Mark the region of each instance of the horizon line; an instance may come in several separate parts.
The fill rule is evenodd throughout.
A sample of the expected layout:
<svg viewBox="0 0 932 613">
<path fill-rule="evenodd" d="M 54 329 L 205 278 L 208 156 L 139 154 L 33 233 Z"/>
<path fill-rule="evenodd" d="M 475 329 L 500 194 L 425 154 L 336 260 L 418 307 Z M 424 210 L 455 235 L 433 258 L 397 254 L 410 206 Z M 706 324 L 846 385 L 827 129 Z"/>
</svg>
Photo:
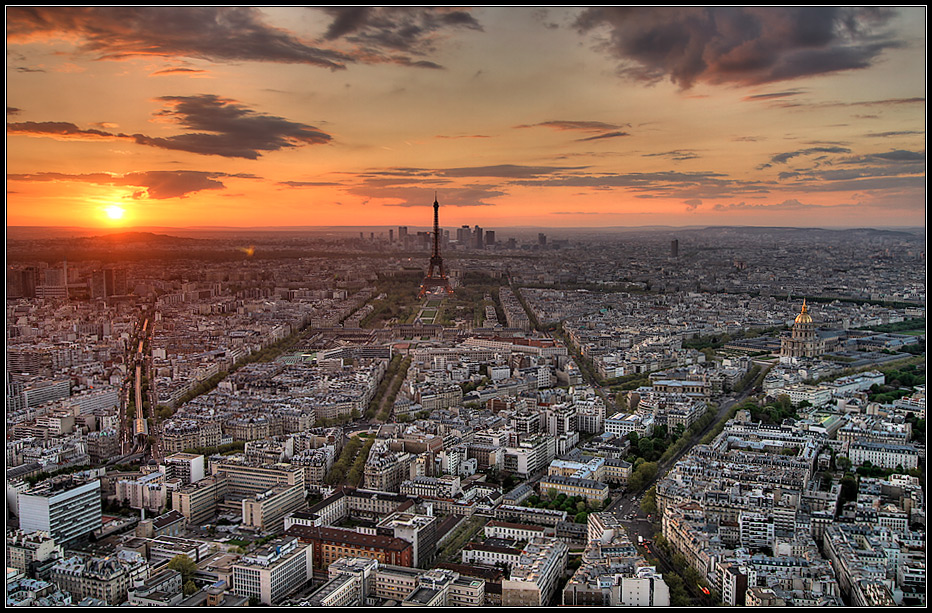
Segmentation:
<svg viewBox="0 0 932 613">
<path fill-rule="evenodd" d="M 681 225 L 649 224 L 637 226 L 554 226 L 532 225 L 499 225 L 483 228 L 487 229 L 537 229 L 560 230 L 605 230 L 670 229 L 746 228 L 797 229 L 824 229 L 828 230 L 847 229 L 880 229 L 884 230 L 925 229 L 925 225 L 875 226 L 865 225 L 835 226 L 814 225 L 806 226 L 739 224 L 699 224 Z M 206 230 L 277 230 L 300 229 L 331 229 L 376 228 L 395 229 L 399 227 L 434 227 L 430 225 L 397 224 L 393 225 L 296 225 L 292 226 L 276 225 L 263 226 L 257 225 L 231 226 L 179 226 L 157 225 L 114 227 L 108 226 L 42 225 L 6 225 L 7 229 L 55 229 L 113 231 L 131 231 L 143 229 Z"/>
</svg>

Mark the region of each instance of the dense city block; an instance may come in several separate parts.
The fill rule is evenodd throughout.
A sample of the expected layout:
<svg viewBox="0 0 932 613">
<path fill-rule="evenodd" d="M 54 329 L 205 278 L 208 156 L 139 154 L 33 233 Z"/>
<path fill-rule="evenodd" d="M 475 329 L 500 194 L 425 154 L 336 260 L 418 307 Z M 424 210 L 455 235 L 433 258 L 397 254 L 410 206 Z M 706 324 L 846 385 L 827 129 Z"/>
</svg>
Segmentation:
<svg viewBox="0 0 932 613">
<path fill-rule="evenodd" d="M 238 232 L 133 233 L 89 238 L 12 237 L 8 244 L 6 324 L 7 605 L 106 605 L 517 606 L 888 606 L 925 604 L 925 237 L 903 231 L 728 228 L 629 231 L 441 229 L 431 232 L 402 228 L 253 234 Z"/>
</svg>

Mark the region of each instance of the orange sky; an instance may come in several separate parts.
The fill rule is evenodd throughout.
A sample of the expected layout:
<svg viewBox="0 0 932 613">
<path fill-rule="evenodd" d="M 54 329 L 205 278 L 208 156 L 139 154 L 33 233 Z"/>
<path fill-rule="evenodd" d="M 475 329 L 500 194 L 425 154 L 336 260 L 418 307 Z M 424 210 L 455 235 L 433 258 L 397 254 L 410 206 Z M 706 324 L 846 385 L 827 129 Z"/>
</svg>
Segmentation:
<svg viewBox="0 0 932 613">
<path fill-rule="evenodd" d="M 891 9 L 809 8 L 415 8 L 7 7 L 7 225 L 134 226 L 429 225 L 436 191 L 444 226 L 639 226 L 644 225 L 925 226 L 925 7 Z"/>
</svg>

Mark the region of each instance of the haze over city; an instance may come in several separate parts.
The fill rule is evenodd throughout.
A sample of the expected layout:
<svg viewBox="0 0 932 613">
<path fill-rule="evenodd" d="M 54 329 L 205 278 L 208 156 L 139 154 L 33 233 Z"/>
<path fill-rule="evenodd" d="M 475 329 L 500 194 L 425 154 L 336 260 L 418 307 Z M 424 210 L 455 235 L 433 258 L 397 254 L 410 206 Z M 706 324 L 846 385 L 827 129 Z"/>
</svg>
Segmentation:
<svg viewBox="0 0 932 613">
<path fill-rule="evenodd" d="M 887 8 L 807 7 L 645 8 L 107 7 L 7 7 L 7 226 L 71 226 L 101 228 L 217 226 L 428 226 L 435 191 L 443 207 L 443 225 L 562 227 L 734 225 L 814 227 L 925 227 L 925 7 Z"/>
</svg>

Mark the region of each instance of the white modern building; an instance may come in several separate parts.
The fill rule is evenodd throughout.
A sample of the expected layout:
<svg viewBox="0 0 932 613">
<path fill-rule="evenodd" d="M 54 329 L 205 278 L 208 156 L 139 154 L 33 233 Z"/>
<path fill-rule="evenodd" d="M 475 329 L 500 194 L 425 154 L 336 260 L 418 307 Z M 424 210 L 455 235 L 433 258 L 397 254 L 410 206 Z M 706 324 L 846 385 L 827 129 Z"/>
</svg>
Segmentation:
<svg viewBox="0 0 932 613">
<path fill-rule="evenodd" d="M 65 544 L 102 527 L 100 484 L 98 479 L 83 481 L 71 475 L 47 480 L 26 491 L 19 494 L 18 500 L 20 527 L 24 532 L 43 531 L 49 533 L 56 542 Z"/>
<path fill-rule="evenodd" d="M 307 584 L 313 578 L 312 551 L 310 546 L 299 542 L 296 537 L 285 537 L 271 541 L 257 551 L 243 558 L 232 567 L 233 592 L 237 595 L 257 599 L 261 604 L 270 605 L 278 602 Z"/>
</svg>

